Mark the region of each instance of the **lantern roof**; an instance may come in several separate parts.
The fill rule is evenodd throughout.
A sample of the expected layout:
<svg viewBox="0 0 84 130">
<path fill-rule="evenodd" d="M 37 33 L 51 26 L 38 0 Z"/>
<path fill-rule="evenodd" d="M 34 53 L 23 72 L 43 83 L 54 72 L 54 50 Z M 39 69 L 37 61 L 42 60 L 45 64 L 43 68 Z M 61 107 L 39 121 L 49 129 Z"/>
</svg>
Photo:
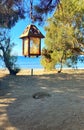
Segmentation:
<svg viewBox="0 0 84 130">
<path fill-rule="evenodd" d="M 28 25 L 24 31 L 20 36 L 21 39 L 25 37 L 35 37 L 44 38 L 44 36 L 40 31 L 35 25 Z"/>
</svg>

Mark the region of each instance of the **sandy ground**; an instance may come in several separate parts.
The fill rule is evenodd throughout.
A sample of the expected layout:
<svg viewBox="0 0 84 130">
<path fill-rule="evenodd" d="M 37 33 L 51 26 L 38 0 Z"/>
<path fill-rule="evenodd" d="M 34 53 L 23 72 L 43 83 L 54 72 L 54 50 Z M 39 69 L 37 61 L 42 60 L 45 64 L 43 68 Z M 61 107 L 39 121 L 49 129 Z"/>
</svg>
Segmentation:
<svg viewBox="0 0 84 130">
<path fill-rule="evenodd" d="M 41 76 L 39 72 L 37 75 L 30 76 L 32 75 L 26 75 L 29 73 L 24 73 L 28 71 L 24 71 L 23 76 L 21 72 L 16 76 L 12 76 L 8 75 L 7 71 L 3 70 L 1 71 L 0 72 L 0 130 L 84 130 L 84 70 L 80 71 L 76 70 L 75 71 L 67 70 L 60 74 L 61 73 L 52 72 L 54 73 L 48 72 L 46 75 L 46 72 L 41 72 Z M 42 96 L 38 99 L 33 99 L 33 95 L 38 92 L 44 92 L 49 94 L 51 96 Z"/>
</svg>

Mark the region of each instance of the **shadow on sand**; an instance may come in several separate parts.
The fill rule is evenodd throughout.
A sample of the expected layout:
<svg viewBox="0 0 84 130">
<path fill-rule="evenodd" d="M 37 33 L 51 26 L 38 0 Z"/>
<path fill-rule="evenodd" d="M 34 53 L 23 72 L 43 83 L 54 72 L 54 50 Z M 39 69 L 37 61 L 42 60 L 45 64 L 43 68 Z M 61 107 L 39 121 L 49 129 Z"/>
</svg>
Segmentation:
<svg viewBox="0 0 84 130">
<path fill-rule="evenodd" d="M 69 128 L 78 130 L 80 129 L 83 130 L 84 126 L 84 77 L 84 73 L 76 74 L 58 73 L 60 74 L 53 74 L 37 76 L 12 76 L 8 75 L 2 78 L 0 78 L 0 124 L 0 130 L 69 130 Z M 51 95 L 51 96 L 38 99 L 37 100 L 33 98 L 33 95 L 39 92 L 45 92 Z"/>
</svg>

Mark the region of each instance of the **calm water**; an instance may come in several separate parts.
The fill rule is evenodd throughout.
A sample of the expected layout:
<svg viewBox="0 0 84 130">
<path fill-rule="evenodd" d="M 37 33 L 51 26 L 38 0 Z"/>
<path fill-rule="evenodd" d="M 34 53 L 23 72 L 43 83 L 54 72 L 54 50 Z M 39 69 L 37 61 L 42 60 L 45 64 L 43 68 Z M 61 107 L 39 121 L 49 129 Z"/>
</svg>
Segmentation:
<svg viewBox="0 0 84 130">
<path fill-rule="evenodd" d="M 36 68 L 40 69 L 44 67 L 40 64 L 40 61 L 41 57 L 33 57 L 31 58 L 22 56 L 18 56 L 16 64 L 19 68 L 23 69 L 30 68 L 28 69 L 32 68 Z M 5 68 L 4 62 L 0 59 L 0 68 Z"/>
<path fill-rule="evenodd" d="M 17 66 L 19 66 L 19 68 L 24 69 L 30 68 L 28 69 L 32 68 L 36 68 L 41 69 L 44 67 L 40 64 L 41 57 L 36 58 L 38 57 L 33 57 L 31 58 L 22 56 L 18 56 L 17 61 Z M 80 70 L 80 68 L 84 69 L 84 63 L 82 63 L 78 62 L 77 66 Z M 5 68 L 5 66 L 2 60 L 0 58 L 0 69 Z M 56 68 L 59 68 L 59 65 L 56 65 Z M 65 68 L 69 68 L 66 66 L 62 67 Z"/>
</svg>

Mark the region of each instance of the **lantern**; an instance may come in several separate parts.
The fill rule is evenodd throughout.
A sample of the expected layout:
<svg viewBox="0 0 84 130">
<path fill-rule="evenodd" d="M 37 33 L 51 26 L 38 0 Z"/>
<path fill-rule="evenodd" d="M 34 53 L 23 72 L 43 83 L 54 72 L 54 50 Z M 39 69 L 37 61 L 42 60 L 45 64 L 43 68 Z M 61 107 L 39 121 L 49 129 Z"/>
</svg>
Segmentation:
<svg viewBox="0 0 84 130">
<path fill-rule="evenodd" d="M 30 56 L 28 57 L 33 56 L 37 56 L 37 57 L 41 55 L 41 38 L 45 38 L 44 37 L 43 35 L 38 28 L 34 25 L 31 25 L 27 26 L 27 27 L 21 35 L 20 37 L 23 41 L 23 55 L 26 56 Z"/>
</svg>

